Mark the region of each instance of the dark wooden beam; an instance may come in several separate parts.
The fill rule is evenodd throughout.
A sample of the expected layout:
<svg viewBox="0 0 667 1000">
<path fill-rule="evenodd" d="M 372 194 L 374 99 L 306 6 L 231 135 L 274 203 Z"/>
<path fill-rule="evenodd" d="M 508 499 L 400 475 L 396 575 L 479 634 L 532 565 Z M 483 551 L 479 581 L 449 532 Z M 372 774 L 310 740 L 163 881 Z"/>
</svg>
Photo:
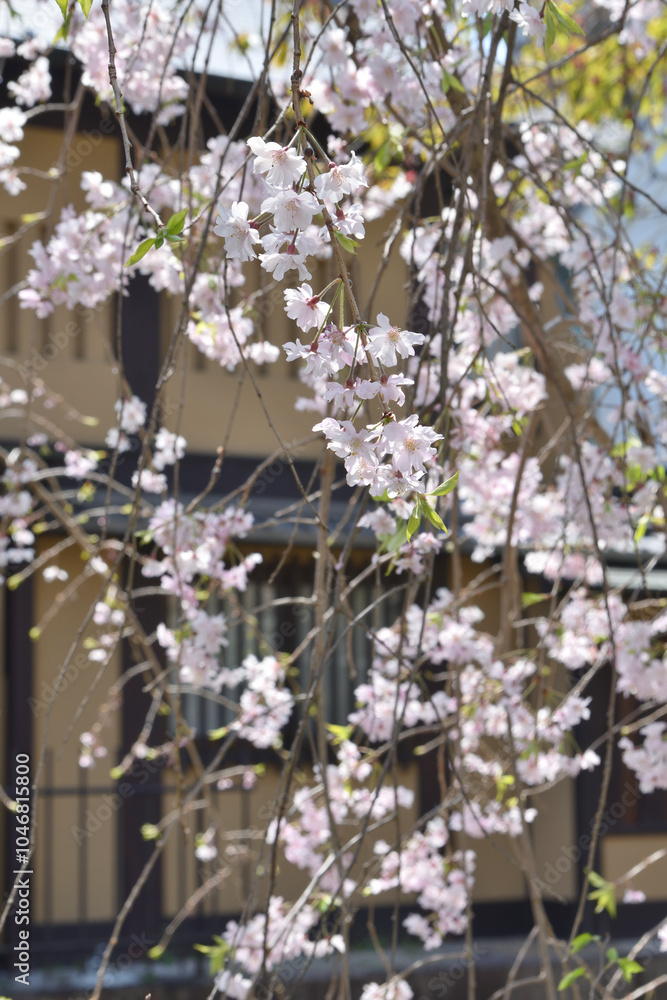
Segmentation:
<svg viewBox="0 0 667 1000">
<path fill-rule="evenodd" d="M 13 592 L 5 588 L 5 647 L 4 652 L 6 696 L 6 709 L 2 720 L 7 758 L 6 777 L 8 795 L 15 798 L 17 756 L 25 754 L 30 757 L 30 778 L 34 780 L 33 731 L 33 715 L 30 701 L 33 691 L 33 646 L 28 634 L 33 624 L 33 584 L 31 577 Z M 4 872 L 2 899 L 10 891 L 14 880 L 13 871 L 19 867 L 16 856 L 16 834 L 17 816 L 3 808 L 2 812 L 5 818 L 6 850 L 3 866 Z M 18 929 L 12 917 L 6 923 L 4 944 L 8 954 L 8 968 L 12 965 L 12 949 L 18 942 Z"/>
<path fill-rule="evenodd" d="M 141 828 L 146 824 L 158 824 L 162 813 L 161 791 L 161 766 L 153 761 L 137 759 L 130 772 L 120 780 L 118 787 L 123 803 L 119 813 L 119 837 L 121 882 L 120 891 L 123 903 L 139 878 L 154 849 L 154 842 L 142 839 Z M 133 934 L 143 937 L 149 947 L 157 943 L 161 934 L 162 912 L 162 880 L 161 861 L 157 862 L 140 894 L 123 928 L 123 939 Z M 130 679 L 123 689 L 122 724 L 122 755 L 129 753 L 140 735 L 152 698 L 143 691 L 148 675 L 141 674 Z M 164 598 L 145 599 L 142 607 L 135 609 L 145 630 L 149 635 L 167 615 Z M 137 664 L 130 641 L 124 640 L 122 645 L 123 671 L 129 670 Z M 151 736 L 151 743 L 161 742 L 165 736 L 160 718 Z"/>
</svg>

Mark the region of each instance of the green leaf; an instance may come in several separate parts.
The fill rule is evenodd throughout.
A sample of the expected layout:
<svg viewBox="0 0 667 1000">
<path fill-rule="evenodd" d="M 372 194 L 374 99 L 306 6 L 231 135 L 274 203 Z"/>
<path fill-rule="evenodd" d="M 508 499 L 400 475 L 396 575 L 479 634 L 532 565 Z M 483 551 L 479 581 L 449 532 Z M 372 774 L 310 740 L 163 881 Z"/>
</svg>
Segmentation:
<svg viewBox="0 0 667 1000">
<path fill-rule="evenodd" d="M 488 14 L 483 18 L 482 23 L 482 38 L 485 38 L 491 31 L 494 26 L 495 19 L 494 15 Z"/>
<path fill-rule="evenodd" d="M 579 967 L 567 973 L 560 981 L 558 985 L 558 992 L 566 989 L 575 981 L 582 976 L 587 974 L 585 968 Z"/>
<path fill-rule="evenodd" d="M 355 240 L 345 235 L 337 229 L 334 229 L 334 234 L 340 245 L 348 252 L 352 254 L 356 254 L 356 249 L 360 244 Z"/>
<path fill-rule="evenodd" d="M 444 496 L 453 491 L 457 484 L 459 476 L 458 470 L 455 474 L 427 495 L 432 496 Z"/>
<path fill-rule="evenodd" d="M 442 69 L 441 91 L 445 94 L 451 89 L 455 90 L 462 93 L 465 93 L 465 88 L 455 75 L 450 73 L 446 69 Z"/>
<path fill-rule="evenodd" d="M 556 38 L 558 27 L 558 23 L 551 9 L 552 5 L 552 2 L 547 2 L 545 9 L 546 32 L 545 39 L 545 47 L 547 54 Z"/>
<path fill-rule="evenodd" d="M 338 745 L 350 739 L 354 728 L 353 726 L 346 726 L 330 724 L 326 724 L 326 729 L 334 735 L 333 745 Z"/>
<path fill-rule="evenodd" d="M 521 594 L 521 599 L 522 607 L 529 607 L 533 605 L 541 603 L 546 599 L 546 595 L 538 593 L 525 592 Z"/>
<path fill-rule="evenodd" d="M 78 0 L 78 1 L 83 12 L 85 17 L 88 18 L 89 13 L 92 5 L 92 0 Z"/>
<path fill-rule="evenodd" d="M 25 213 L 21 215 L 20 219 L 23 224 L 30 225 L 35 222 L 41 220 L 45 217 L 43 213 L 39 212 L 33 213 Z"/>
<path fill-rule="evenodd" d="M 408 542 L 419 527 L 421 523 L 422 512 L 420 503 L 418 502 L 412 512 L 408 521 L 406 530 L 407 536 L 407 540 Z"/>
<path fill-rule="evenodd" d="M 373 163 L 374 169 L 376 174 L 382 174 L 385 169 L 390 165 L 392 158 L 392 144 L 390 140 L 386 140 L 379 149 L 375 156 Z"/>
<path fill-rule="evenodd" d="M 584 35 L 584 31 L 580 25 L 568 14 L 557 6 L 550 0 L 548 6 L 552 11 L 557 21 L 566 32 L 575 34 Z"/>
<path fill-rule="evenodd" d="M 126 262 L 125 267 L 130 266 L 136 263 L 143 258 L 146 254 L 156 243 L 156 238 L 149 238 L 140 243 L 137 249 Z"/>
<path fill-rule="evenodd" d="M 622 972 L 626 982 L 630 982 L 634 974 L 643 971 L 643 966 L 631 959 L 627 958 L 618 958 L 618 964 Z"/>
<path fill-rule="evenodd" d="M 394 568 L 396 556 L 401 547 L 408 543 L 407 528 L 407 521 L 398 522 L 396 533 L 381 535 L 378 539 L 379 543 L 378 554 L 389 554 L 392 556 L 386 571 L 386 575 L 390 574 Z"/>
<path fill-rule="evenodd" d="M 56 4 L 57 2 L 62 14 L 64 20 L 67 16 L 68 0 L 56 0 Z"/>
<path fill-rule="evenodd" d="M 141 544 L 148 544 L 153 541 L 154 533 L 152 529 L 141 529 L 135 532 L 135 536 Z M 131 508 L 125 510 L 121 510 L 121 513 L 131 513 Z"/>
<path fill-rule="evenodd" d="M 599 936 L 588 933 L 584 933 L 577 936 L 573 941 L 571 947 L 571 953 L 576 953 L 580 951 L 591 942 L 595 940 L 599 940 Z"/>
<path fill-rule="evenodd" d="M 228 733 L 228 727 L 223 727 L 222 727 L 208 731 L 207 735 L 209 739 L 213 741 L 221 739 L 225 737 Z"/>
<path fill-rule="evenodd" d="M 183 229 L 185 218 L 187 214 L 187 209 L 184 209 L 171 216 L 166 226 L 167 233 L 170 235 L 177 235 L 181 233 Z"/>
<path fill-rule="evenodd" d="M 616 918 L 616 894 L 614 884 L 606 880 L 596 872 L 591 870 L 588 874 L 588 879 L 591 885 L 595 886 L 595 891 L 588 893 L 588 899 L 596 902 L 595 912 L 600 913 L 606 910 L 612 918 Z M 611 952 L 616 949 L 610 949 L 607 955 Z M 609 960 L 614 961 L 616 956 Z"/>
<path fill-rule="evenodd" d="M 328 893 L 324 893 L 321 898 L 317 901 L 316 905 L 316 909 L 323 915 L 327 913 L 331 908 L 334 902 L 333 897 Z"/>
<path fill-rule="evenodd" d="M 447 528 L 437 512 L 435 510 L 426 500 L 423 500 L 422 505 L 422 510 L 424 515 L 431 524 L 440 531 L 447 532 Z"/>
<path fill-rule="evenodd" d="M 195 944 L 193 948 L 201 953 L 209 956 L 210 970 L 212 974 L 222 971 L 226 956 L 230 950 L 230 945 L 215 934 L 213 939 L 217 942 L 216 945 L 210 946 Z"/>
<path fill-rule="evenodd" d="M 407 524 L 403 522 L 393 535 L 386 535 L 381 537 L 381 552 L 393 553 L 398 551 L 408 540 L 407 533 Z"/>
<path fill-rule="evenodd" d="M 614 962 L 619 959 L 619 955 L 618 950 L 614 947 L 610 947 L 606 952 L 606 957 L 609 962 Z"/>
<path fill-rule="evenodd" d="M 163 245 L 164 241 L 164 236 L 162 235 L 162 231 L 160 231 L 160 232 L 154 241 L 155 248 L 158 249 Z"/>
<path fill-rule="evenodd" d="M 580 167 L 584 165 L 587 161 L 588 157 L 587 151 L 585 151 L 578 157 L 570 160 L 563 164 L 562 169 L 565 170 L 575 170 L 578 172 Z"/>
<path fill-rule="evenodd" d="M 616 917 L 616 900 L 614 888 L 611 884 L 608 888 L 602 888 L 589 893 L 588 898 L 592 901 L 596 901 L 595 913 L 600 913 L 607 911 L 613 919 Z"/>
<path fill-rule="evenodd" d="M 64 17 L 63 23 L 59 28 L 53 41 L 52 45 L 55 45 L 61 41 L 66 43 L 68 39 L 69 30 L 71 22 L 71 15 L 67 13 Z"/>
<path fill-rule="evenodd" d="M 502 775 L 496 779 L 496 790 L 497 788 L 496 797 L 497 801 L 502 801 L 508 789 L 514 786 L 515 782 L 514 776 L 507 774 L 509 775 Z"/>
</svg>

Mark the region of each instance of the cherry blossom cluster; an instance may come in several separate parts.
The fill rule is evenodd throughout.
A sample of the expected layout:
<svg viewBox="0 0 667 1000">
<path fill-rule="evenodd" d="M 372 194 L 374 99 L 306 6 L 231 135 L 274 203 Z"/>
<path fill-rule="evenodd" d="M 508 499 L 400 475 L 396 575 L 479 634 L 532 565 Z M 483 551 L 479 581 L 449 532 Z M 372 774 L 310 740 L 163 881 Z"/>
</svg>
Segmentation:
<svg viewBox="0 0 667 1000">
<path fill-rule="evenodd" d="M 19 292 L 20 306 L 25 309 L 34 309 L 37 316 L 42 318 L 51 314 L 56 306 L 62 305 L 71 310 L 78 306 L 94 309 L 107 301 L 110 295 L 118 290 L 123 271 L 124 258 L 127 254 L 126 237 L 128 222 L 128 193 L 118 185 L 103 181 L 100 174 L 83 174 L 82 185 L 89 202 L 95 202 L 100 210 L 91 210 L 79 215 L 71 205 L 63 209 L 60 220 L 46 246 L 38 239 L 29 250 L 36 266 L 28 272 L 26 279 L 27 287 Z M 134 224 L 129 232 L 135 233 Z"/>
<path fill-rule="evenodd" d="M 667 688 L 664 647 L 656 641 L 667 629 L 667 616 L 661 612 L 652 620 L 638 620 L 631 617 L 628 607 L 617 595 L 611 594 L 606 600 L 590 597 L 584 588 L 571 591 L 557 625 L 542 618 L 536 623 L 544 644 L 552 656 L 572 671 L 613 660 L 617 673 L 617 689 L 620 694 L 650 705 L 663 704 L 667 701 Z M 667 775 L 664 769 L 664 723 L 652 722 L 638 729 L 642 741 L 638 747 L 628 736 L 619 740 L 625 764 L 636 772 L 641 790 L 645 792 L 667 787 Z M 572 701 L 571 696 L 560 710 L 561 714 Z"/>
<path fill-rule="evenodd" d="M 257 914 L 244 924 L 233 921 L 228 922 L 222 937 L 229 946 L 233 957 L 231 966 L 224 969 L 217 979 L 217 988 L 237 1000 L 245 1000 L 250 994 L 254 976 L 262 969 L 271 972 L 303 956 L 322 957 L 344 949 L 342 935 L 335 934 L 330 939 L 309 937 L 318 924 L 317 911 L 310 905 L 292 906 L 279 896 L 270 896 L 265 913 Z"/>
<path fill-rule="evenodd" d="M 265 251 L 258 255 L 263 268 L 280 280 L 289 271 L 296 270 L 300 279 L 311 277 L 306 264 L 307 258 L 317 252 L 321 243 L 329 243 L 329 235 L 318 230 L 313 221 L 324 205 L 331 209 L 337 220 L 337 230 L 344 235 L 353 232 L 358 236 L 364 235 L 354 223 L 359 208 L 350 207 L 351 222 L 339 204 L 344 197 L 367 185 L 363 172 L 363 164 L 353 155 L 350 162 L 341 166 L 331 163 L 329 169 L 315 178 L 312 191 L 306 181 L 307 164 L 305 157 L 294 148 L 256 138 L 247 141 L 253 156 L 253 173 L 261 183 L 262 198 L 259 206 L 258 219 L 271 221 L 268 231 L 261 237 L 257 221 L 249 216 L 250 206 L 246 200 L 229 202 L 229 194 L 219 204 L 215 232 L 224 239 L 226 256 L 229 260 L 248 261 L 256 257 L 258 245 Z M 328 312 L 326 305 L 318 299 L 307 308 L 304 304 L 299 311 L 302 329 L 318 328 Z M 296 297 L 295 301 L 304 303 L 313 298 L 312 288 L 305 284 L 308 293 Z"/>
<path fill-rule="evenodd" d="M 260 554 L 250 554 L 232 566 L 228 561 L 228 548 L 232 540 L 245 537 L 252 524 L 252 515 L 232 506 L 220 513 L 212 510 L 187 513 L 181 504 L 171 499 L 163 502 L 156 508 L 148 523 L 148 536 L 159 548 L 160 558 L 150 557 L 145 559 L 142 570 L 145 577 L 159 577 L 163 592 L 176 596 L 190 629 L 179 636 L 165 625 L 159 627 L 158 638 L 161 645 L 168 650 L 169 659 L 180 664 L 182 680 L 207 686 L 214 685 L 220 672 L 219 649 L 225 642 L 227 624 L 224 614 L 210 615 L 200 606 L 196 586 L 201 575 L 210 578 L 223 592 L 228 588 L 242 591 L 246 588 L 248 572 L 262 560 Z"/>
<path fill-rule="evenodd" d="M 390 981 L 382 985 L 374 982 L 368 983 L 364 985 L 361 995 L 361 1000 L 411 1000 L 414 994 L 411 988 L 403 978 L 399 977 L 393 977 Z"/>
<path fill-rule="evenodd" d="M 0 181 L 10 195 L 17 195 L 26 186 L 12 166 L 20 155 L 20 149 L 15 143 L 20 142 L 24 136 L 24 127 L 26 123 L 26 115 L 17 107 L 2 107 L 0 113 Z"/>
<path fill-rule="evenodd" d="M 318 881 L 321 889 L 342 898 L 349 898 L 357 888 L 356 879 L 351 877 L 352 851 L 344 853 L 337 864 L 326 866 L 324 862 L 335 837 L 339 839 L 356 831 L 358 823 L 367 817 L 376 822 L 394 814 L 398 808 L 409 809 L 413 804 L 415 792 L 401 785 L 394 787 L 386 785 L 374 789 L 367 784 L 373 769 L 371 759 L 362 754 L 358 745 L 350 740 L 343 740 L 337 750 L 338 764 L 327 766 L 323 782 L 321 768 L 315 768 L 315 777 L 320 782 L 300 790 L 294 794 L 289 814 L 279 823 L 272 821 L 267 830 L 267 840 L 271 843 L 280 843 L 287 861 L 314 876 L 325 868 Z M 333 831 L 331 820 L 336 824 Z"/>
<path fill-rule="evenodd" d="M 397 628 L 380 630 L 374 637 L 376 653 L 367 682 L 354 691 L 359 707 L 349 718 L 374 742 L 386 742 L 401 728 L 411 729 L 421 725 L 441 727 L 451 741 L 453 755 L 461 771 L 471 777 L 463 806 L 454 803 L 449 823 L 452 829 L 464 829 L 475 838 L 493 832 L 518 836 L 525 822 L 531 822 L 536 813 L 532 807 L 521 811 L 514 802 L 488 798 L 489 787 L 500 787 L 506 779 L 504 768 L 517 755 L 508 784 L 513 785 L 516 777 L 526 786 L 537 786 L 596 767 L 600 759 L 592 749 L 571 755 L 570 736 L 579 722 L 590 717 L 589 698 L 572 694 L 536 710 L 524 699 L 525 686 L 533 684 L 537 666 L 529 659 L 516 659 L 508 664 L 494 658 L 493 645 L 488 635 L 474 627 L 484 618 L 480 609 L 470 606 L 456 609 L 451 593 L 442 588 L 425 612 L 415 605 L 408 610 L 405 634 Z M 433 668 L 446 663 L 452 686 L 451 696 L 440 689 L 426 696 L 417 667 L 420 660 Z M 568 649 L 567 634 L 562 648 Z"/>
<path fill-rule="evenodd" d="M 5 574 L 9 568 L 25 562 L 31 563 L 35 557 L 35 536 L 31 528 L 31 516 L 34 506 L 34 498 L 28 486 L 38 467 L 34 459 L 21 457 L 18 452 L 13 452 L 7 457 L 0 481 L 2 492 L 0 496 L 0 558 L 1 582 L 5 581 Z M 3 394 L 0 403 L 4 408 L 25 402 L 23 390 L 14 390 Z"/>
<path fill-rule="evenodd" d="M 79 216 L 70 205 L 63 210 L 53 235 L 45 245 L 38 239 L 29 250 L 36 266 L 27 273 L 26 286 L 19 293 L 20 307 L 34 310 L 39 318 L 47 317 L 59 305 L 97 309 L 107 302 L 112 294 L 127 290 L 133 270 L 147 275 L 154 289 L 179 296 L 184 291 L 182 262 L 171 243 L 150 251 L 132 267 L 123 267 L 133 246 L 152 232 L 149 223 L 141 225 L 130 210 L 131 199 L 126 186 L 105 179 L 98 171 L 83 171 L 80 184 L 91 210 Z M 252 299 L 245 305 L 229 307 L 229 295 L 245 283 L 245 276 L 235 260 L 229 260 L 221 274 L 221 253 L 215 253 L 217 241 L 213 239 L 208 269 L 199 271 L 192 292 L 188 336 L 205 355 L 231 371 L 241 362 L 241 350 L 246 359 L 262 365 L 278 359 L 279 348 L 259 336 L 259 328 L 253 317 Z M 140 183 L 151 189 L 151 203 L 167 219 L 193 187 L 201 203 L 215 190 L 219 172 L 229 189 L 239 182 L 234 179 L 243 156 L 243 144 L 211 140 L 210 151 L 202 155 L 201 164 L 193 168 L 186 188 L 149 165 L 139 172 Z M 17 133 L 20 120 L 14 117 L 8 123 Z"/>
<path fill-rule="evenodd" d="M 192 51 L 200 25 L 193 16 L 175 22 L 167 3 L 153 3 L 147 12 L 138 0 L 126 0 L 113 10 L 113 28 L 116 51 L 115 60 L 124 98 L 136 113 L 158 111 L 158 120 L 162 125 L 183 113 L 188 89 L 186 81 L 175 71 L 179 63 Z M 108 42 L 104 18 L 83 18 L 75 7 L 74 24 L 70 27 L 71 49 L 84 67 L 83 83 L 102 99 L 112 101 L 112 92 L 108 71 Z M 141 24 L 141 44 L 137 47 L 137 29 Z"/>
<path fill-rule="evenodd" d="M 423 833 L 417 832 L 402 845 L 400 852 L 391 850 L 383 840 L 375 843 L 375 852 L 381 859 L 380 874 L 369 882 L 367 890 L 372 896 L 399 886 L 404 893 L 417 893 L 417 902 L 430 916 L 414 913 L 407 916 L 403 922 L 408 931 L 421 939 L 426 950 L 438 948 L 448 934 L 460 935 L 466 929 L 468 898 L 474 883 L 475 856 L 473 851 L 454 851 L 445 859 L 442 852 L 450 840 L 447 826 L 442 816 L 428 821 Z"/>
<path fill-rule="evenodd" d="M 327 416 L 313 428 L 323 432 L 332 451 L 344 460 L 349 485 L 368 485 L 374 495 L 395 496 L 409 491 L 422 492 L 426 466 L 438 456 L 434 444 L 442 437 L 431 428 L 420 424 L 416 413 L 399 421 L 394 416 L 394 408 L 405 404 L 404 386 L 414 382 L 401 373 L 388 375 L 385 370 L 396 366 L 398 358 L 414 357 L 415 347 L 423 343 L 425 335 L 400 329 L 380 312 L 376 325 L 358 324 L 348 329 L 334 325 L 334 299 L 343 292 L 338 281 L 331 303 L 307 282 L 284 291 L 286 315 L 304 332 L 315 331 L 311 343 L 297 341 L 284 345 L 288 360 L 304 360 L 304 371 L 314 388 L 324 388 L 323 398 L 335 408 L 354 412 L 375 399 L 380 421 L 358 430 L 352 421 Z M 334 236 L 363 235 L 358 226 L 348 227 L 358 212 L 358 205 L 346 211 L 342 200 L 367 185 L 361 163 L 354 154 L 343 166 L 332 162 L 307 185 L 307 159 L 295 149 L 257 138 L 247 140 L 254 157 L 253 173 L 263 177 L 266 190 L 256 221 L 250 217 L 248 202 L 219 203 L 215 232 L 224 239 L 228 260 L 245 262 L 255 258 L 260 243 L 266 252 L 260 255 L 261 265 L 278 279 L 294 268 L 300 279 L 311 277 L 305 262 L 318 245 L 307 233 L 322 210 L 336 219 Z M 259 223 L 271 219 L 269 233 L 260 236 Z M 371 379 L 357 374 L 366 365 L 370 367 Z M 349 372 L 344 384 L 334 379 L 343 371 Z M 326 243 L 330 236 L 325 228 L 318 237 Z"/>
<path fill-rule="evenodd" d="M 255 746 L 261 748 L 281 745 L 281 732 L 289 720 L 294 706 L 293 693 L 285 686 L 286 676 L 284 665 L 272 655 L 259 660 L 254 655 L 250 655 L 242 661 L 241 667 L 233 671 L 233 682 L 244 683 L 245 687 L 240 698 L 238 719 L 229 726 L 232 731 L 237 731 L 240 737 L 246 739 Z"/>
<path fill-rule="evenodd" d="M 109 589 L 105 600 L 96 603 L 93 615 L 93 623 L 101 628 L 97 636 L 89 637 L 87 643 L 89 650 L 88 656 L 91 661 L 96 662 L 106 663 L 113 651 L 117 649 L 126 621 L 126 615 L 122 599 L 114 587 Z M 90 766 L 93 762 L 93 758 L 103 754 L 95 752 L 96 743 L 86 742 L 82 736 L 82 744 L 84 751 L 79 761 L 82 766 Z"/>
</svg>

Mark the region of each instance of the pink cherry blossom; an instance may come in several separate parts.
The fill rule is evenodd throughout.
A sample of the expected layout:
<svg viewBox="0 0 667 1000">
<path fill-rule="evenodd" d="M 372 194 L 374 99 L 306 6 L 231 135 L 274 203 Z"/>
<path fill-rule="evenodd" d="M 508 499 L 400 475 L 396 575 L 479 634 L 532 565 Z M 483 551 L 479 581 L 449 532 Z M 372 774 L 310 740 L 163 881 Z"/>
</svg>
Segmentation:
<svg viewBox="0 0 667 1000">
<path fill-rule="evenodd" d="M 370 351 L 374 359 L 389 367 L 394 367 L 397 362 L 397 354 L 404 358 L 414 355 L 414 347 L 423 343 L 425 335 L 408 331 L 404 331 L 395 326 L 391 325 L 389 320 L 384 314 L 380 313 L 377 318 L 377 326 L 371 328 L 368 333 Z"/>
<path fill-rule="evenodd" d="M 327 304 L 314 294 L 310 285 L 306 283 L 295 289 L 286 289 L 284 293 L 285 301 L 287 305 L 286 310 L 287 316 L 295 321 L 302 330 L 307 331 L 314 328 L 318 329 L 325 321 L 329 312 L 329 308 Z"/>
<path fill-rule="evenodd" d="M 300 193 L 290 190 L 278 191 L 272 196 L 267 198 L 262 202 L 261 211 L 273 214 L 274 225 L 278 231 L 285 233 L 293 233 L 296 229 L 303 230 L 309 227 L 314 215 L 320 211 L 320 207 L 315 197 L 308 190 Z"/>
<path fill-rule="evenodd" d="M 293 148 L 282 147 L 276 142 L 266 142 L 258 137 L 248 138 L 247 143 L 255 157 L 253 172 L 265 174 L 268 183 L 277 187 L 287 188 L 299 180 L 306 168 L 305 160 L 297 154 Z"/>
<path fill-rule="evenodd" d="M 415 471 L 426 472 L 425 463 L 436 457 L 436 450 L 432 445 L 442 437 L 430 428 L 420 425 L 416 413 L 402 420 L 390 422 L 383 427 L 382 436 L 386 449 L 390 452 L 394 466 L 403 474 L 409 474 Z"/>
<path fill-rule="evenodd" d="M 256 257 L 254 246 L 261 241 L 259 233 L 248 221 L 249 206 L 244 202 L 234 201 L 230 212 L 222 203 L 218 203 L 218 218 L 214 228 L 214 232 L 225 239 L 225 248 L 227 256 L 231 259 L 237 259 L 241 261 L 247 261 Z"/>
<path fill-rule="evenodd" d="M 315 178 L 315 189 L 319 198 L 338 203 L 348 194 L 355 194 L 359 188 L 368 186 L 364 176 L 363 164 L 353 152 L 349 162 L 341 166 L 330 162 L 328 171 Z"/>
</svg>

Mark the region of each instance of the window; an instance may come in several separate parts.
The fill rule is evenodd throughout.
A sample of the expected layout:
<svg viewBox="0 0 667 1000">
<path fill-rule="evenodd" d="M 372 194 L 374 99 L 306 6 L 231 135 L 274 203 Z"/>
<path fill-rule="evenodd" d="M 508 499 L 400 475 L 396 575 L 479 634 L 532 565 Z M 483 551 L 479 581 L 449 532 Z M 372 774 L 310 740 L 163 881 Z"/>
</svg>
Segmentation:
<svg viewBox="0 0 667 1000">
<path fill-rule="evenodd" d="M 222 651 L 221 661 L 228 669 L 238 666 L 246 655 L 290 654 L 304 646 L 294 663 L 293 684 L 298 693 L 306 690 L 311 666 L 312 641 L 307 641 L 314 622 L 312 571 L 312 553 L 301 550 L 293 561 L 285 566 L 274 581 L 272 575 L 278 564 L 278 559 L 269 557 L 253 573 L 246 591 L 229 600 L 211 599 L 208 611 L 213 614 L 223 611 L 230 624 L 228 644 Z M 368 633 L 390 625 L 398 615 L 403 595 L 402 590 L 389 585 L 383 574 L 371 572 L 350 593 L 343 608 L 336 613 L 333 636 L 329 642 L 330 655 L 325 669 L 322 687 L 325 718 L 331 723 L 344 724 L 355 706 L 354 691 L 366 679 L 372 656 L 372 639 Z M 229 725 L 237 715 L 232 704 L 238 702 L 241 690 L 224 688 L 219 698 L 212 692 L 186 689 L 182 699 L 183 717 L 200 737 L 210 730 Z M 349 580 L 368 563 L 368 558 L 358 557 L 348 575 Z"/>
</svg>

